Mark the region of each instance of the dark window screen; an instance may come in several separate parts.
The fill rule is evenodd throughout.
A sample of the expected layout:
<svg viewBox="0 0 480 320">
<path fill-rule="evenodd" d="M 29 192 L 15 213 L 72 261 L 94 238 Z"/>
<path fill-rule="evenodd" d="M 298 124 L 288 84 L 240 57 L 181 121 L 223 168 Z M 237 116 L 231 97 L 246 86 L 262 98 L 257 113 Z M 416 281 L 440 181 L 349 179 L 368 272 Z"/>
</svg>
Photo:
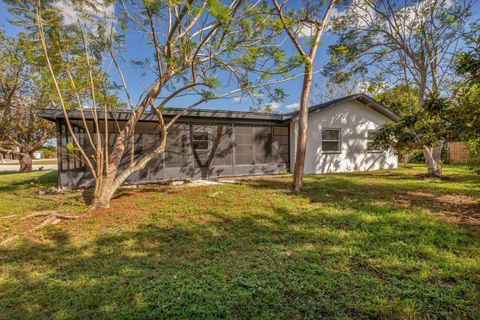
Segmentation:
<svg viewBox="0 0 480 320">
<path fill-rule="evenodd" d="M 60 126 L 60 146 L 59 150 L 61 161 L 61 170 L 64 171 L 68 171 L 69 169 L 69 158 L 67 148 L 68 140 L 68 136 L 67 127 L 63 122 Z"/>
<path fill-rule="evenodd" d="M 235 164 L 240 165 L 254 164 L 253 154 L 254 142 L 254 126 L 247 126 L 235 125 L 234 129 L 235 137 Z"/>
<path fill-rule="evenodd" d="M 165 163 L 167 167 L 183 167 L 187 166 L 188 162 L 189 136 L 189 126 L 184 124 L 176 124 L 169 128 L 167 135 L 167 145 L 165 155 Z"/>
<path fill-rule="evenodd" d="M 272 146 L 272 154 L 274 162 L 283 163 L 289 163 L 289 137 L 288 135 L 289 131 L 289 127 L 280 127 L 274 126 L 274 132 Z"/>
<path fill-rule="evenodd" d="M 232 133 L 232 129 L 231 125 L 218 125 L 213 127 L 212 136 L 212 152 L 214 153 L 214 157 L 212 163 L 217 166 L 232 165 L 233 152 Z"/>
<path fill-rule="evenodd" d="M 72 136 L 71 135 L 69 130 L 65 123 L 60 124 L 60 131 L 59 152 L 61 165 L 60 166 L 60 171 L 66 171 L 80 169 L 84 168 L 86 166 L 84 161 L 79 150 L 76 145 Z M 86 147 L 86 137 L 85 129 L 72 123 L 72 128 L 76 138 L 80 145 L 84 150 L 88 151 Z M 73 149 L 68 146 L 70 143 Z"/>
<path fill-rule="evenodd" d="M 193 148 L 196 150 L 208 150 L 209 144 L 209 133 L 207 132 L 193 132 L 192 136 L 192 140 Z"/>
<path fill-rule="evenodd" d="M 198 125 L 192 125 L 192 148 L 194 160 L 194 165 L 196 168 L 203 167 L 209 167 L 213 159 L 211 156 L 211 145 L 212 133 L 213 127 L 209 125 L 204 125 L 200 124 Z"/>
<path fill-rule="evenodd" d="M 259 164 L 262 163 L 270 163 L 272 159 L 272 126 L 255 126 L 255 163 Z"/>
</svg>

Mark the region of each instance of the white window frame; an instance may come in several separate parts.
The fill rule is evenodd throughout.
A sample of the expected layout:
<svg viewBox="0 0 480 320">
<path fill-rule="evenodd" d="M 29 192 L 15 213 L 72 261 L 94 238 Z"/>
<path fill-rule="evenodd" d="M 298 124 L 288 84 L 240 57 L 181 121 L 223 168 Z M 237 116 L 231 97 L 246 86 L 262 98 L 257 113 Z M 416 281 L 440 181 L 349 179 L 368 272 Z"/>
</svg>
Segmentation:
<svg viewBox="0 0 480 320">
<path fill-rule="evenodd" d="M 369 136 L 370 132 L 375 132 L 378 130 L 376 129 L 368 129 L 367 132 L 367 136 L 366 138 L 367 144 L 366 148 L 368 153 L 379 153 L 384 151 L 380 149 L 369 149 L 369 142 L 373 142 L 374 140 L 369 139 Z"/>
<path fill-rule="evenodd" d="M 341 146 L 342 142 L 341 133 L 341 129 L 339 128 L 322 128 L 321 131 L 321 147 L 322 153 L 331 154 L 337 154 L 341 153 Z M 326 131 L 334 131 L 334 130 L 338 132 L 338 140 L 324 140 L 323 137 L 323 132 Z M 323 142 L 338 142 L 338 149 L 335 151 L 324 151 L 323 144 Z"/>
</svg>

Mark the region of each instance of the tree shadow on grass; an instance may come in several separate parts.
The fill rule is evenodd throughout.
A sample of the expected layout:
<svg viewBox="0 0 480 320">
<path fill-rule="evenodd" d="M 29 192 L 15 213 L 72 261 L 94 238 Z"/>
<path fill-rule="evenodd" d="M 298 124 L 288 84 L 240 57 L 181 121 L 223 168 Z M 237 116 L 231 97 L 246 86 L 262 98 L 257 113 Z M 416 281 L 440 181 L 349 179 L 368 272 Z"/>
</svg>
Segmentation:
<svg viewBox="0 0 480 320">
<path fill-rule="evenodd" d="M 6 318 L 157 318 L 333 318 L 392 318 L 427 317 L 446 318 L 458 316 L 473 318 L 480 310 L 478 257 L 478 243 L 459 229 L 440 223 L 428 223 L 420 219 L 403 219 L 403 210 L 370 204 L 371 214 L 352 211 L 348 206 L 332 210 L 328 206 L 295 211 L 286 206 L 272 203 L 269 212 L 236 215 L 217 209 L 204 212 L 204 224 L 174 218 L 169 224 L 145 223 L 131 230 L 108 232 L 77 244 L 71 242 L 69 233 L 58 227 L 51 227 L 44 232 L 45 243 L 23 242 L 11 249 L 1 248 L 0 308 Z"/>
</svg>

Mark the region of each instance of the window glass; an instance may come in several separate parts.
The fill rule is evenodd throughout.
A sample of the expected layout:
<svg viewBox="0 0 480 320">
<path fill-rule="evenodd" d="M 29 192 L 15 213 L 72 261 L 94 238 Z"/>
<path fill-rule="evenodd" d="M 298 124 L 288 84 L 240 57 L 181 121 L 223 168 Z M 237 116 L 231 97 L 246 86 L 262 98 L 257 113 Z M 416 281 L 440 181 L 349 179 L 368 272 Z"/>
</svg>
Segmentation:
<svg viewBox="0 0 480 320">
<path fill-rule="evenodd" d="M 339 152 L 340 150 L 340 129 L 323 129 L 322 132 L 322 151 L 325 152 Z"/>
<path fill-rule="evenodd" d="M 374 141 L 374 136 L 376 132 L 376 130 L 368 130 L 367 137 L 367 151 L 382 151 L 377 147 L 375 146 Z"/>
<path fill-rule="evenodd" d="M 209 133 L 207 132 L 193 132 L 192 139 L 193 137 L 193 148 L 196 150 L 208 150 L 209 144 Z"/>
<path fill-rule="evenodd" d="M 322 130 L 322 140 L 329 141 L 333 141 L 331 140 L 338 141 L 339 139 L 339 130 L 337 129 L 324 129 L 326 130 Z"/>
</svg>

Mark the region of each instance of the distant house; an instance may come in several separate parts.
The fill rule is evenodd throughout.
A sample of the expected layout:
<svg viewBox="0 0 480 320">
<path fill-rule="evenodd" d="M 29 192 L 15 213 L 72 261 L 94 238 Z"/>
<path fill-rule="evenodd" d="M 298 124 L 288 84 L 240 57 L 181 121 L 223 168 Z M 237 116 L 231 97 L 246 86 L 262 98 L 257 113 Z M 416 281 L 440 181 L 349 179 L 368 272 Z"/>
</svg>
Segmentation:
<svg viewBox="0 0 480 320">
<path fill-rule="evenodd" d="M 0 162 L 4 162 L 4 160 L 16 160 L 16 157 L 10 153 L 8 153 L 0 151 Z"/>
<path fill-rule="evenodd" d="M 180 118 L 168 133 L 166 152 L 150 162 L 146 168 L 130 176 L 126 183 L 131 184 L 185 179 L 212 178 L 222 176 L 231 176 L 281 173 L 293 170 L 295 158 L 296 140 L 298 128 L 298 111 L 286 114 L 193 109 Z M 362 94 L 357 94 L 311 107 L 309 116 L 305 173 L 318 173 L 373 170 L 397 167 L 397 157 L 392 153 L 375 149 L 371 141 L 373 132 L 389 121 L 398 121 L 398 117 L 369 96 Z M 57 140 L 59 171 L 59 186 L 71 188 L 87 186 L 92 183 L 92 178 L 86 166 L 76 157 L 69 155 L 65 150 L 66 145 L 72 140 L 68 133 L 63 112 L 55 109 L 38 110 L 39 117 L 55 122 L 57 126 Z M 145 113 L 138 124 L 135 133 L 134 153 L 137 158 L 154 146 L 158 138 L 159 127 L 155 114 Z M 112 111 L 108 113 L 109 124 L 109 141 L 113 143 L 114 137 L 130 117 L 130 111 Z M 70 111 L 68 115 L 73 122 L 75 131 L 81 143 L 87 146 L 84 126 L 79 112 Z M 183 110 L 182 109 L 169 108 L 164 112 L 165 122 Z M 84 111 L 88 124 L 92 128 L 92 111 Z M 130 154 L 126 154 L 120 167 L 128 165 Z M 104 119 L 105 114 L 98 110 L 99 117 Z M 91 148 L 86 147 L 87 154 L 92 152 Z"/>
<path fill-rule="evenodd" d="M 43 152 L 41 151 L 36 151 L 34 152 L 33 153 L 33 159 L 42 159 L 43 157 Z"/>
</svg>

